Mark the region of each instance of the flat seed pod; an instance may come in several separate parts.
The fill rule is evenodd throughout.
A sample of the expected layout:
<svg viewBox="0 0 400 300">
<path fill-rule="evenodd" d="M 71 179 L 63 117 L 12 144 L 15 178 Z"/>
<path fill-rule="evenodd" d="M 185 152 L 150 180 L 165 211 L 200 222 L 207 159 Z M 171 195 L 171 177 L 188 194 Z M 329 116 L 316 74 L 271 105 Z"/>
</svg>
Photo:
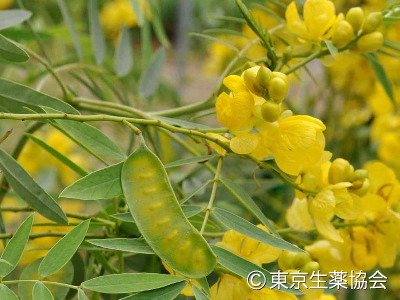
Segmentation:
<svg viewBox="0 0 400 300">
<path fill-rule="evenodd" d="M 121 177 L 123 191 L 131 213 L 138 227 L 144 238 L 157 255 L 168 265 L 177 272 L 190 278 L 203 278 L 212 272 L 216 264 L 216 257 L 207 242 L 186 218 L 178 202 L 171 185 L 164 167 L 158 157 L 147 148 L 142 140 L 139 149 L 130 155 L 123 165 Z"/>
</svg>

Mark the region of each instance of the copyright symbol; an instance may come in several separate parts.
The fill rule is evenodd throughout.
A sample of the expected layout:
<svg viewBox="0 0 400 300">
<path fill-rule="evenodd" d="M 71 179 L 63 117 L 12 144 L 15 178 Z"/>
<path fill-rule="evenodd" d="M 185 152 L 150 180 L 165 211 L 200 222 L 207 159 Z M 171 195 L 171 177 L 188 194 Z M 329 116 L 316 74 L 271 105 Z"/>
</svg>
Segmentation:
<svg viewBox="0 0 400 300">
<path fill-rule="evenodd" d="M 260 290 L 265 287 L 267 281 L 265 276 L 263 272 L 259 271 L 253 271 L 249 273 L 247 277 L 247 283 L 250 288 L 254 290 Z"/>
</svg>

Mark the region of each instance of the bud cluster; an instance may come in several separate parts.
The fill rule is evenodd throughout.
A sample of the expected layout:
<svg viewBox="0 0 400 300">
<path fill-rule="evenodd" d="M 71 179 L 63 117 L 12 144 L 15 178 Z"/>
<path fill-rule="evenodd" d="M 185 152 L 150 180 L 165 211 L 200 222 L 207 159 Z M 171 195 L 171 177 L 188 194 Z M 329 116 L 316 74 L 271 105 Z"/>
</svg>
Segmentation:
<svg viewBox="0 0 400 300">
<path fill-rule="evenodd" d="M 362 7 L 354 7 L 349 10 L 344 20 L 339 21 L 332 36 L 332 43 L 338 48 L 345 47 L 349 42 L 353 40 L 355 36 L 359 37 L 355 47 L 358 51 L 365 52 L 373 52 L 381 47 L 384 39 L 382 33 L 377 30 L 382 23 L 382 14 L 378 12 L 369 13 L 366 17 Z"/>
<path fill-rule="evenodd" d="M 356 194 L 361 197 L 365 195 L 370 187 L 370 183 L 368 178 L 368 174 L 367 170 L 361 169 L 354 170 L 354 167 L 345 159 L 340 158 L 333 161 L 331 165 L 329 170 L 328 179 L 330 184 L 336 184 L 342 182 L 349 182 L 353 184 L 349 187 L 349 191 Z"/>
<path fill-rule="evenodd" d="M 265 66 L 255 66 L 244 71 L 242 75 L 247 88 L 254 94 L 267 100 L 261 105 L 261 115 L 264 120 L 268 122 L 274 122 L 278 120 L 281 114 L 281 109 L 280 105 L 286 96 L 288 89 L 288 77 L 284 73 L 278 72 L 273 72 Z"/>
<path fill-rule="evenodd" d="M 289 273 L 295 273 L 299 271 L 305 273 L 310 274 L 314 271 L 318 271 L 320 268 L 320 264 L 312 259 L 309 253 L 302 253 L 287 251 L 283 251 L 278 261 L 279 267 L 282 271 Z M 290 276 L 289 279 L 290 282 Z"/>
</svg>

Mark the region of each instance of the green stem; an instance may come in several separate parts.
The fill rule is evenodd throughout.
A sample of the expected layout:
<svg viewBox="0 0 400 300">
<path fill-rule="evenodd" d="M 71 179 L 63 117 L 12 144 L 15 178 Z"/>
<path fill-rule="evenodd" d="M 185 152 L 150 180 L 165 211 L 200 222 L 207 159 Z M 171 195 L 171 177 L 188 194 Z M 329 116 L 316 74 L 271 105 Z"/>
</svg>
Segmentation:
<svg viewBox="0 0 400 300">
<path fill-rule="evenodd" d="M 221 171 L 223 160 L 223 156 L 221 156 L 218 161 L 218 163 L 216 171 L 213 182 L 213 185 L 208 205 L 206 209 L 205 216 L 200 232 L 201 235 L 203 233 L 210 215 L 212 209 L 216 194 L 217 187 L 220 179 Z"/>
<path fill-rule="evenodd" d="M 218 139 L 206 134 L 209 130 L 193 129 L 183 128 L 174 126 L 158 120 L 141 119 L 124 117 L 113 116 L 105 115 L 86 115 L 58 114 L 20 114 L 6 113 L 0 112 L 0 119 L 23 120 L 21 121 L 30 120 L 53 119 L 65 119 L 79 121 L 101 121 L 122 122 L 126 122 L 145 125 L 150 125 L 160 127 L 168 130 L 172 132 L 176 132 L 188 135 L 198 136 L 204 139 L 209 140 L 219 145 L 225 149 L 229 151 L 229 146 Z"/>
<path fill-rule="evenodd" d="M 84 214 L 72 212 L 65 212 L 66 216 L 72 218 L 83 220 L 91 219 L 92 221 L 101 223 L 105 225 L 111 226 L 115 226 L 115 223 L 111 221 L 101 218 L 96 217 L 88 214 Z M 33 212 L 34 210 L 30 207 L 19 207 L 6 206 L 2 207 L 2 212 Z"/>
<path fill-rule="evenodd" d="M 80 288 L 77 286 L 67 284 L 63 283 L 47 281 L 35 280 L 15 280 L 11 281 L 2 281 L 1 283 L 5 285 L 19 284 L 24 283 L 34 283 L 41 282 L 46 285 L 52 285 L 56 286 L 65 287 L 71 289 L 79 290 Z"/>
</svg>

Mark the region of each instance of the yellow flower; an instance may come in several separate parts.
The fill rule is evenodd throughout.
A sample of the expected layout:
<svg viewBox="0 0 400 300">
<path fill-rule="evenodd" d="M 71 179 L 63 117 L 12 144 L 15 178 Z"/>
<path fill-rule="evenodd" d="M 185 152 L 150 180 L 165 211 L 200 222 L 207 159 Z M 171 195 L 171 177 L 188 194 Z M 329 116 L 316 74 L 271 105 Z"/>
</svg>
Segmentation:
<svg viewBox="0 0 400 300">
<path fill-rule="evenodd" d="M 222 147 L 214 142 L 208 141 L 209 144 L 212 149 L 213 149 L 219 154 L 225 156 L 227 151 Z M 218 140 L 227 144 L 228 144 L 229 140 L 223 136 L 219 134 L 215 133 L 207 133 L 208 136 L 218 139 Z"/>
<path fill-rule="evenodd" d="M 332 31 L 330 30 L 335 23 L 336 19 L 335 8 L 334 4 L 330 1 L 326 0 L 307 0 L 304 5 L 303 12 L 304 22 L 300 17 L 296 6 L 296 2 L 291 2 L 287 8 L 286 13 L 286 18 L 289 31 L 306 40 L 317 42 L 323 39 L 327 39 L 332 35 Z"/>
<path fill-rule="evenodd" d="M 249 294 L 246 299 L 253 300 L 262 300 L 266 299 L 271 300 L 295 300 L 298 298 L 294 295 L 286 292 L 284 292 L 266 287 L 260 290 L 252 290 Z"/>
<path fill-rule="evenodd" d="M 10 7 L 15 1 L 16 0 L 0 0 L 0 10 L 4 10 Z"/>
<path fill-rule="evenodd" d="M 265 263 L 269 263 L 276 260 L 280 255 L 282 251 L 279 249 L 260 242 L 245 236 L 233 230 L 228 230 L 224 235 L 222 241 L 216 244 L 217 245 L 228 250 L 229 251 L 250 261 L 260 266 Z M 268 232 L 268 229 L 262 225 L 258 225 L 258 227 Z"/>
<path fill-rule="evenodd" d="M 133 9 L 131 0 L 113 0 L 105 3 L 101 10 L 100 14 L 100 18 L 101 22 L 104 27 L 105 31 L 108 36 L 115 37 L 119 32 L 122 26 L 130 28 L 134 27 L 138 25 L 137 16 Z M 141 9 L 145 12 L 147 18 L 150 18 L 150 10 L 148 4 L 144 0 L 140 0 Z"/>
<path fill-rule="evenodd" d="M 246 298 L 248 294 L 250 289 L 245 282 L 237 278 L 227 274 L 222 274 L 218 281 L 211 287 L 211 300 L 238 300 L 249 299 Z"/>
<path fill-rule="evenodd" d="M 319 120 L 309 116 L 299 115 L 297 116 L 292 116 L 279 120 L 276 129 L 265 132 L 266 142 L 275 159 L 277 164 L 281 170 L 290 175 L 297 175 L 303 170 L 320 162 L 324 151 L 325 143 L 325 139 L 322 132 L 326 129 L 325 125 Z"/>
<path fill-rule="evenodd" d="M 235 130 L 242 128 L 251 118 L 254 105 L 254 100 L 253 96 L 246 86 L 243 79 L 240 76 L 232 75 L 225 78 L 223 84 L 231 90 L 231 95 L 229 95 L 224 92 L 217 97 L 216 105 L 217 119 L 222 125 L 230 129 Z"/>
<path fill-rule="evenodd" d="M 383 115 L 392 113 L 394 109 L 394 106 L 381 84 L 377 83 L 375 89 L 374 93 L 368 98 L 369 104 L 373 114 L 376 115 Z"/>
</svg>

